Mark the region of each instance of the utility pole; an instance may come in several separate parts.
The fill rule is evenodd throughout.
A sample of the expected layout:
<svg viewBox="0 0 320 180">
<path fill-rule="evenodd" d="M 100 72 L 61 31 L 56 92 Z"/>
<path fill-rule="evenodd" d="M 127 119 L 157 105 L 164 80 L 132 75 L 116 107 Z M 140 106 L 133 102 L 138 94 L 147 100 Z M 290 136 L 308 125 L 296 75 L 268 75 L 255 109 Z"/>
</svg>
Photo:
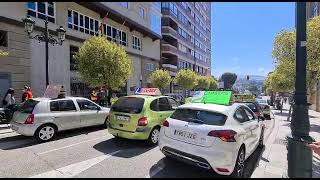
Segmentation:
<svg viewBox="0 0 320 180">
<path fill-rule="evenodd" d="M 308 107 L 306 90 L 306 60 L 307 56 L 306 45 L 306 2 L 296 2 L 296 68 L 295 91 L 294 98 L 293 111 L 291 123 L 291 133 L 287 137 L 288 143 L 287 147 L 288 151 L 287 157 L 288 163 L 288 169 L 287 173 L 289 178 L 312 178 L 312 153 L 311 149 L 306 145 L 314 140 L 309 136 L 310 128 L 310 124 L 308 112 Z"/>
</svg>

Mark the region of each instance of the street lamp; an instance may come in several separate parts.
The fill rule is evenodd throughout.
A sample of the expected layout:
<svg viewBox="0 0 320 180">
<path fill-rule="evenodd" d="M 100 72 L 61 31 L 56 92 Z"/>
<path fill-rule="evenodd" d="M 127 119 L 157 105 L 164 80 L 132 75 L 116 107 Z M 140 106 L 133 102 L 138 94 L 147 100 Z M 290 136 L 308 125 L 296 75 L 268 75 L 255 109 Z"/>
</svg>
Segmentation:
<svg viewBox="0 0 320 180">
<path fill-rule="evenodd" d="M 306 91 L 306 60 L 307 56 L 306 45 L 306 2 L 296 2 L 296 70 L 295 89 L 293 109 L 291 124 L 291 133 L 287 137 L 288 142 L 287 147 L 288 152 L 287 156 L 288 164 L 288 169 L 287 173 L 288 177 L 293 178 L 301 177 L 302 178 L 312 178 L 312 153 L 311 149 L 306 145 L 315 140 L 309 136 L 310 128 L 310 124 L 308 112 L 308 107 Z"/>
<path fill-rule="evenodd" d="M 46 86 L 50 85 L 49 84 L 48 65 L 49 54 L 48 51 L 48 45 L 49 43 L 53 45 L 53 46 L 56 44 L 62 45 L 65 39 L 66 29 L 65 31 L 61 25 L 56 31 L 58 35 L 58 40 L 53 38 L 53 36 L 49 34 L 48 27 L 48 19 L 47 15 L 45 21 L 44 19 L 45 24 L 45 28 L 41 35 L 37 35 L 33 36 L 31 34 L 33 31 L 35 23 L 35 21 L 31 19 L 29 15 L 27 17 L 22 19 L 23 22 L 25 27 L 25 32 L 27 32 L 30 39 L 35 39 L 39 41 L 39 43 L 41 42 L 45 42 L 46 64 Z"/>
</svg>

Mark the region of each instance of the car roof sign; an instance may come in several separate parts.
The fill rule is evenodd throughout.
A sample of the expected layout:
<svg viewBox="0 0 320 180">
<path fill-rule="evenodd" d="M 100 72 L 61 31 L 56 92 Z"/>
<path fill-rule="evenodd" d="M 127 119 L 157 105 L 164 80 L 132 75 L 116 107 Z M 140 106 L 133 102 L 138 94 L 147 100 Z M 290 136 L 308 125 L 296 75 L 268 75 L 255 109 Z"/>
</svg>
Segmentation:
<svg viewBox="0 0 320 180">
<path fill-rule="evenodd" d="M 162 95 L 159 89 L 157 88 L 137 88 L 135 92 L 136 95 L 145 95 L 158 96 Z"/>
<path fill-rule="evenodd" d="M 222 105 L 230 105 L 230 103 L 232 99 L 232 91 L 198 91 L 197 93 L 196 91 L 191 102 L 194 103 L 215 104 Z"/>
<path fill-rule="evenodd" d="M 255 102 L 256 100 L 254 95 L 248 94 L 235 94 L 234 97 L 234 101 L 237 102 Z"/>
</svg>

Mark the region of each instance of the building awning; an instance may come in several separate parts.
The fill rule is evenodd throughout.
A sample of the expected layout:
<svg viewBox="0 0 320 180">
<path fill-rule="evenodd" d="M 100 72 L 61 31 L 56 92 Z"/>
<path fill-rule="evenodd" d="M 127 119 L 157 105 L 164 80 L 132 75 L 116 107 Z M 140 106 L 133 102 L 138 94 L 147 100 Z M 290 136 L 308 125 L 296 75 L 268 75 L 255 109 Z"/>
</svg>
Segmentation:
<svg viewBox="0 0 320 180">
<path fill-rule="evenodd" d="M 108 14 L 107 18 L 111 19 L 116 22 L 122 24 L 125 22 L 125 24 L 124 25 L 130 28 L 130 32 L 131 31 L 135 30 L 143 34 L 144 38 L 145 36 L 149 36 L 153 41 L 160 39 L 162 39 L 162 36 L 141 25 L 129 18 L 122 15 L 118 12 L 104 5 L 99 2 L 75 2 L 83 6 L 100 14 L 101 19 L 102 18 L 107 14 Z"/>
</svg>

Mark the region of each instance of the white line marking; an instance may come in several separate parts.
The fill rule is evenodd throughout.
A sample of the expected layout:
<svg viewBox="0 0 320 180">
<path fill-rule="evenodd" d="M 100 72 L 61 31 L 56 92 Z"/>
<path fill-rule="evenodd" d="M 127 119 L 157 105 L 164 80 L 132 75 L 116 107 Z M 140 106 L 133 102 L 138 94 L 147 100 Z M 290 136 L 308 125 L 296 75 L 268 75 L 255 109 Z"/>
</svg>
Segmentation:
<svg viewBox="0 0 320 180">
<path fill-rule="evenodd" d="M 77 143 L 62 147 L 50 150 L 44 152 L 38 153 L 38 155 L 42 155 L 48 153 L 56 151 L 67 148 L 78 145 L 84 143 L 92 141 L 106 137 L 108 136 L 103 136 L 101 137 L 92 139 L 84 141 Z"/>
<path fill-rule="evenodd" d="M 64 167 L 58 168 L 60 169 L 50 171 L 40 174 L 30 177 L 31 178 L 70 178 L 75 176 L 95 165 L 99 163 L 117 153 L 121 151 L 122 150 L 117 150 L 119 151 L 111 152 L 113 153 L 103 155 L 90 159 L 76 163 Z"/>
</svg>

